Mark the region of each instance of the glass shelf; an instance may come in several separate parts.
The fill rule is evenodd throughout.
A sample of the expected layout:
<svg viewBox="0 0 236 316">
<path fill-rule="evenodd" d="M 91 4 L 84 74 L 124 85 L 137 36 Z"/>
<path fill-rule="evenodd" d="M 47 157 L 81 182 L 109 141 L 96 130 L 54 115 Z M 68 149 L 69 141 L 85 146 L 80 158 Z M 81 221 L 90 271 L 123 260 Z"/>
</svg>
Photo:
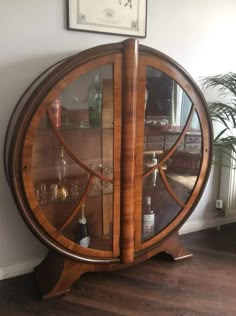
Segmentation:
<svg viewBox="0 0 236 316">
<path fill-rule="evenodd" d="M 65 183 L 61 186 L 60 184 L 55 181 L 42 181 L 34 184 L 35 188 L 35 194 L 38 201 L 41 206 L 53 204 L 57 204 L 64 203 L 79 201 L 82 197 L 86 189 L 87 183 L 82 183 L 78 180 L 72 180 Z M 101 181 L 97 178 L 95 178 L 95 182 L 90 190 L 88 194 L 88 198 L 99 196 L 113 195 L 113 187 L 112 183 L 105 182 Z M 58 191 L 62 192 L 63 189 L 65 193 L 64 198 L 62 194 L 58 194 Z"/>
<path fill-rule="evenodd" d="M 111 130 L 114 128 L 112 127 L 90 127 L 82 128 L 78 126 L 61 126 L 61 127 L 57 129 L 60 131 L 89 131 L 96 130 L 94 131 L 103 130 Z M 40 126 L 38 130 L 41 131 L 53 131 L 53 128 L 49 126 L 48 127 L 42 126 Z"/>
</svg>

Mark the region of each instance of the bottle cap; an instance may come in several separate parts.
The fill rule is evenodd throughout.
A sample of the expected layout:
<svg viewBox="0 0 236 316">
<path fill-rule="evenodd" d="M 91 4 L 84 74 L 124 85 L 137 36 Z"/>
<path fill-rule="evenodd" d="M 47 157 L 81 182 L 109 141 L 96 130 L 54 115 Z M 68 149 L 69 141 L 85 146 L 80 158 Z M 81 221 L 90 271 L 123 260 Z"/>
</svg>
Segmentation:
<svg viewBox="0 0 236 316">
<path fill-rule="evenodd" d="M 151 205 L 151 198 L 152 197 L 148 196 L 146 198 L 146 203 L 147 205 Z"/>
<path fill-rule="evenodd" d="M 94 80 L 97 84 L 100 80 L 100 78 L 99 74 L 95 74 L 94 79 Z"/>
<path fill-rule="evenodd" d="M 86 224 L 87 222 L 86 218 L 84 217 L 83 217 L 79 219 L 79 223 L 82 224 Z"/>
</svg>

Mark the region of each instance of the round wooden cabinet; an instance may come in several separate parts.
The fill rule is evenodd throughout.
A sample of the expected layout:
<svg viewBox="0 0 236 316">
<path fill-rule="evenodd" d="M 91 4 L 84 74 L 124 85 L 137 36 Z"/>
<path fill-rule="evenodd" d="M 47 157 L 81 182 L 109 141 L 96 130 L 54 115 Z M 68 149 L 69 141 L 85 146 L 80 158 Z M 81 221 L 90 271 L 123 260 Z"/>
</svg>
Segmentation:
<svg viewBox="0 0 236 316">
<path fill-rule="evenodd" d="M 175 61 L 155 50 L 141 45 L 133 38 L 120 43 L 104 45 L 90 49 L 66 59 L 48 69 L 29 87 L 20 100 L 9 125 L 5 149 L 5 161 L 7 177 L 19 209 L 25 221 L 34 234 L 50 249 L 48 256 L 35 270 L 41 290 L 43 298 L 48 298 L 67 292 L 82 273 L 89 271 L 108 271 L 128 266 L 145 260 L 158 253 L 164 251 L 170 254 L 176 259 L 190 255 L 183 248 L 178 237 L 178 231 L 194 209 L 203 191 L 210 168 L 212 131 L 206 104 L 201 92 L 188 74 Z"/>
</svg>

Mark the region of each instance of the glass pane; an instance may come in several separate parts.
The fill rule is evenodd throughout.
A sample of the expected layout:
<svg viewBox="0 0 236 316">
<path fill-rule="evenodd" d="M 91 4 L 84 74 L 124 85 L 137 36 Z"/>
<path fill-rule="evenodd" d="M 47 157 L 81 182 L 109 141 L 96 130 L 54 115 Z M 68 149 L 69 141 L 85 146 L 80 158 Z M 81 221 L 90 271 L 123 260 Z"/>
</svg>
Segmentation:
<svg viewBox="0 0 236 316">
<path fill-rule="evenodd" d="M 185 135 L 184 140 L 184 145 L 183 150 L 176 150 L 171 157 L 167 160 L 167 166 L 166 174 L 168 178 L 172 179 L 176 184 L 173 188 L 174 192 L 178 195 L 182 195 L 182 202 L 186 203 L 191 194 L 197 180 L 198 175 L 200 171 L 201 162 L 202 158 L 202 141 L 199 118 L 195 111 L 189 127 Z M 185 191 L 185 199 L 182 193 Z"/>
<path fill-rule="evenodd" d="M 48 112 L 43 118 L 37 133 L 33 149 L 32 170 L 36 196 L 45 215 L 52 225 L 61 230 L 64 235 L 82 246 L 100 250 L 112 250 L 113 202 L 113 79 L 113 64 L 102 66 L 79 77 L 66 87 L 50 106 Z"/>
<path fill-rule="evenodd" d="M 200 169 L 202 154 L 202 143 L 200 123 L 197 113 L 195 111 L 187 130 L 183 131 L 189 117 L 192 106 L 192 102 L 180 86 L 172 79 L 158 70 L 151 67 L 147 67 L 145 105 L 145 118 L 144 122 L 145 126 L 143 170 L 144 175 L 143 182 L 143 223 L 142 240 L 145 241 L 153 237 L 173 221 L 186 204 L 194 188 Z M 165 162 L 158 166 L 159 161 Z"/>
<path fill-rule="evenodd" d="M 158 160 L 162 158 L 165 153 L 170 150 L 179 137 L 185 125 L 190 112 L 191 106 L 192 105 L 191 101 L 181 87 L 170 77 L 156 69 L 148 66 L 147 68 L 146 89 L 145 124 L 145 132 L 144 145 L 145 155 L 155 155 Z M 147 165 L 144 165 L 144 170 L 148 169 Z M 183 143 L 178 146 L 180 151 Z M 145 162 L 147 157 L 143 157 Z"/>
</svg>

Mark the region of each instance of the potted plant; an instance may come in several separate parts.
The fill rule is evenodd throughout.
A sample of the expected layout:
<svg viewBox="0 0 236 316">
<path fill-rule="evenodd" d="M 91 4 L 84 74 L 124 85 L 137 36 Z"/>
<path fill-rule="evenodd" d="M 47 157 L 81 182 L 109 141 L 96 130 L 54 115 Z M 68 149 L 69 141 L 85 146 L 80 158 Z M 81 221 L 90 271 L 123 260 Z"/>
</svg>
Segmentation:
<svg viewBox="0 0 236 316">
<path fill-rule="evenodd" d="M 230 72 L 229 73 L 212 76 L 204 77 L 202 81 L 203 89 L 210 88 L 217 89 L 220 101 L 214 101 L 208 102 L 210 115 L 213 121 L 215 135 L 213 145 L 214 152 L 213 163 L 222 166 L 232 167 L 235 168 L 236 158 L 236 90 L 236 73 Z"/>
</svg>

